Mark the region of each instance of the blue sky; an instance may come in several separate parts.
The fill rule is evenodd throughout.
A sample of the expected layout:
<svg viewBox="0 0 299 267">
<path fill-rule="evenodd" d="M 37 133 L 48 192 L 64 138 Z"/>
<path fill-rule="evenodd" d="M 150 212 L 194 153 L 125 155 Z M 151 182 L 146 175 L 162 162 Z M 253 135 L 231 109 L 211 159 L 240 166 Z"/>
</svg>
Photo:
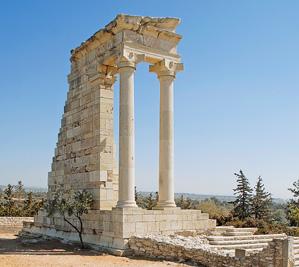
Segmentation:
<svg viewBox="0 0 299 267">
<path fill-rule="evenodd" d="M 185 66 L 185 71 L 178 74 L 175 83 L 175 192 L 231 194 L 236 182 L 233 173 L 241 169 L 248 175 L 252 185 L 261 174 L 267 187 L 276 197 L 290 197 L 287 189 L 299 175 L 299 1 L 256 0 L 248 1 L 202 1 L 198 0 L 180 1 L 91 1 L 67 0 L 62 1 L 2 1 L 0 11 L 0 71 L 1 75 L 0 136 L 0 184 L 14 183 L 21 178 L 26 185 L 45 186 L 56 142 L 68 86 L 66 77 L 70 69 L 69 59 L 70 51 L 111 20 L 119 13 L 138 15 L 179 17 L 183 21 L 176 31 L 184 36 L 178 48 Z M 139 64 L 136 72 L 135 89 L 136 137 L 136 182 L 139 190 L 157 191 L 158 158 L 159 86 L 156 76 L 148 71 L 147 64 Z M 118 82 L 115 88 L 116 114 L 117 116 Z"/>
</svg>

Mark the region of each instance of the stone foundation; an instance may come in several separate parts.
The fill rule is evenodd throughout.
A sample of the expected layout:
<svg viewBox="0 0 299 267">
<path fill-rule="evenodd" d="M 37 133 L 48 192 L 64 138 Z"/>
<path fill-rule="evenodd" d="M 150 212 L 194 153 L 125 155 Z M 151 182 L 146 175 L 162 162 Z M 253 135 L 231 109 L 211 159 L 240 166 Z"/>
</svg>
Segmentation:
<svg viewBox="0 0 299 267">
<path fill-rule="evenodd" d="M 269 243 L 268 247 L 258 253 L 250 255 L 246 255 L 243 250 L 238 249 L 235 257 L 231 257 L 226 255 L 222 255 L 219 253 L 205 249 L 196 248 L 192 248 L 188 246 L 182 246 L 174 244 L 159 242 L 150 238 L 145 238 L 135 237 L 130 239 L 128 245 L 133 255 L 154 258 L 177 261 L 191 261 L 197 264 L 202 264 L 208 267 L 221 267 L 225 266 L 234 267 L 288 267 L 292 266 L 288 259 L 289 255 L 287 253 L 288 239 L 275 239 Z"/>
<path fill-rule="evenodd" d="M 175 208 L 160 210 L 146 210 L 139 208 L 114 208 L 110 211 L 91 210 L 88 214 L 83 217 L 84 233 L 83 238 L 86 243 L 113 250 L 125 250 L 129 238 L 136 235 L 140 236 L 144 236 L 148 234 L 160 234 L 167 235 L 184 231 L 191 231 L 202 232 L 216 227 L 216 220 L 210 220 L 208 214 L 203 213 L 199 210 L 182 210 L 179 208 Z M 36 233 L 59 238 L 70 241 L 78 241 L 78 235 L 61 217 L 57 215 L 52 218 L 48 218 L 45 211 L 41 210 L 35 218 L 34 224 L 25 224 L 24 229 L 25 232 Z"/>
</svg>

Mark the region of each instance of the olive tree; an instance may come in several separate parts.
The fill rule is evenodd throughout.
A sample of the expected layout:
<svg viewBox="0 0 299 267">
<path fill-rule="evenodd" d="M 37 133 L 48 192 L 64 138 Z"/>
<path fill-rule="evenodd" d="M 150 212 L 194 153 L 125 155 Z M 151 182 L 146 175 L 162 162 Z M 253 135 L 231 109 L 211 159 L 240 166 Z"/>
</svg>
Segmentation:
<svg viewBox="0 0 299 267">
<path fill-rule="evenodd" d="M 66 222 L 78 233 L 81 245 L 81 248 L 85 248 L 82 237 L 83 231 L 83 227 L 82 216 L 88 213 L 93 202 L 93 198 L 91 193 L 85 190 L 73 191 L 63 191 L 62 189 L 58 189 L 52 198 L 47 201 L 45 205 L 45 208 L 48 214 L 48 217 L 53 217 L 55 213 L 57 213 L 62 216 L 64 221 Z"/>
</svg>

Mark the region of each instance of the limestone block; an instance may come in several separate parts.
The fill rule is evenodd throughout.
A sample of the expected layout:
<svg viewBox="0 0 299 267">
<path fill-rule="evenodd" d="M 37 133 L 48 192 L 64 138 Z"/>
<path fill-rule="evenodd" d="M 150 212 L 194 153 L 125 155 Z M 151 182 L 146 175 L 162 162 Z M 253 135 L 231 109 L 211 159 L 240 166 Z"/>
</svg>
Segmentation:
<svg viewBox="0 0 299 267">
<path fill-rule="evenodd" d="M 93 171 L 89 172 L 89 181 L 99 181 L 100 179 L 100 171 L 96 170 L 98 171 Z"/>
<path fill-rule="evenodd" d="M 107 190 L 103 188 L 100 188 L 100 200 L 107 200 Z"/>
<path fill-rule="evenodd" d="M 158 222 L 149 222 L 147 225 L 147 231 L 150 233 L 155 233 L 160 231 L 160 223 Z"/>
<path fill-rule="evenodd" d="M 111 246 L 113 242 L 113 237 L 105 235 L 102 235 L 100 238 L 100 244 L 107 247 L 111 247 Z"/>
<path fill-rule="evenodd" d="M 113 91 L 111 90 L 107 90 L 101 89 L 100 92 L 100 97 L 111 99 L 113 99 Z"/>
<path fill-rule="evenodd" d="M 192 230 L 193 226 L 193 222 L 191 221 L 183 221 L 183 230 Z"/>
<path fill-rule="evenodd" d="M 207 213 L 204 213 L 200 214 L 198 219 L 203 219 L 204 220 L 209 219 L 209 214 Z"/>
<path fill-rule="evenodd" d="M 111 200 L 112 201 L 114 199 L 113 194 L 113 189 L 110 189 L 106 188 L 106 198 L 109 202 Z"/>
<path fill-rule="evenodd" d="M 114 238 L 113 240 L 112 247 L 115 248 L 124 249 L 127 245 L 128 241 L 127 239 L 119 238 Z"/>
<path fill-rule="evenodd" d="M 147 223 L 141 222 L 136 222 L 136 226 L 135 224 L 136 230 L 136 234 L 138 235 L 142 235 L 148 232 L 147 229 Z"/>
<path fill-rule="evenodd" d="M 134 222 L 130 222 L 126 223 L 126 221 L 123 225 L 123 236 L 124 238 L 133 236 L 134 234 L 135 236 L 136 230 L 136 223 Z"/>
<path fill-rule="evenodd" d="M 146 215 L 142 215 L 142 221 L 145 222 L 155 222 L 156 216 L 152 214 L 144 214 Z"/>
<path fill-rule="evenodd" d="M 165 221 L 161 221 L 159 227 L 160 231 L 164 231 L 162 232 L 169 230 L 169 223 Z"/>
</svg>

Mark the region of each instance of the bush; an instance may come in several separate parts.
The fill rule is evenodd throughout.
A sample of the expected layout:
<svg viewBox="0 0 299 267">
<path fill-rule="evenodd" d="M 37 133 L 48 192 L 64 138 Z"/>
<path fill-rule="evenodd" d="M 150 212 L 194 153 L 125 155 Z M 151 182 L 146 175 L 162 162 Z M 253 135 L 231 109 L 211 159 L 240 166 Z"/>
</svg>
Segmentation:
<svg viewBox="0 0 299 267">
<path fill-rule="evenodd" d="M 258 220 L 251 218 L 249 218 L 243 221 L 236 219 L 231 220 L 231 221 L 225 224 L 228 226 L 233 226 L 237 228 L 241 228 L 252 227 L 258 228 L 256 234 L 280 234 L 284 233 L 291 236 L 299 236 L 299 228 L 297 227 L 290 227 L 284 224 L 280 224 L 263 220 Z"/>
<path fill-rule="evenodd" d="M 198 209 L 205 213 L 208 213 L 211 219 L 216 219 L 218 225 L 222 225 L 226 223 L 231 220 L 231 210 L 220 203 L 215 203 L 217 202 L 213 199 L 206 199 L 208 200 L 201 201 L 196 207 L 196 209 Z"/>
</svg>

